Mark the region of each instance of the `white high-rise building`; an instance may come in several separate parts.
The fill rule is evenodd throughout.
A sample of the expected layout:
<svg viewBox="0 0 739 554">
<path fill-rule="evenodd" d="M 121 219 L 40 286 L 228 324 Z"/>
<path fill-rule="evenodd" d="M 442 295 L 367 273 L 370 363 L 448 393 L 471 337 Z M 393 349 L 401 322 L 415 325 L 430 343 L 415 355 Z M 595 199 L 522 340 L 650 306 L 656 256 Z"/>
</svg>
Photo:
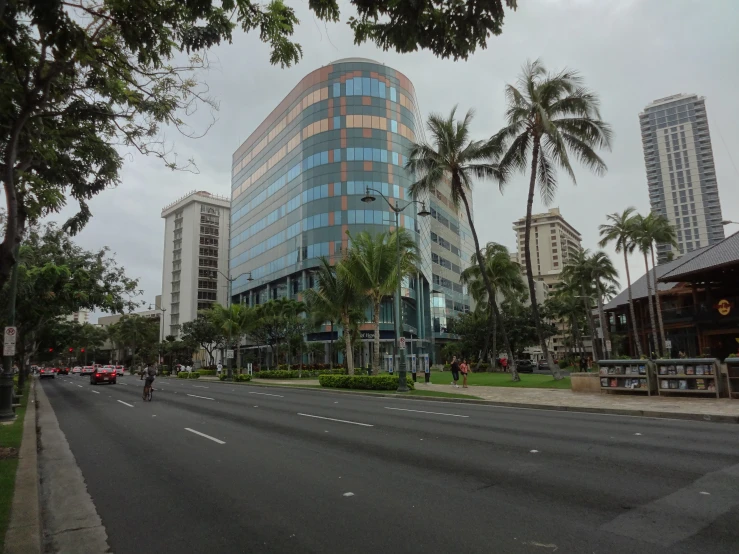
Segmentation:
<svg viewBox="0 0 739 554">
<path fill-rule="evenodd" d="M 704 98 L 693 94 L 678 94 L 656 100 L 647 106 L 643 113 L 639 114 L 650 201 L 652 212 L 666 216 L 677 232 L 677 249 L 668 244 L 658 245 L 658 257 L 660 262 L 666 261 L 671 253 L 676 257 L 692 250 L 714 244 L 724 239 L 721 210 L 716 175 Z"/>
<path fill-rule="evenodd" d="M 88 323 L 90 314 L 89 310 L 83 308 L 78 310 L 78 311 L 71 314 L 65 316 L 65 320 L 69 322 L 75 322 L 81 324 Z"/>
<path fill-rule="evenodd" d="M 165 231 L 161 307 L 164 311 L 162 320 L 164 327 L 163 334 L 178 336 L 182 324 L 195 319 L 199 310 L 209 308 L 215 301 L 225 306 L 227 297 L 228 251 L 230 216 L 230 199 L 203 191 L 193 191 L 164 208 L 160 216 L 165 219 Z"/>
</svg>

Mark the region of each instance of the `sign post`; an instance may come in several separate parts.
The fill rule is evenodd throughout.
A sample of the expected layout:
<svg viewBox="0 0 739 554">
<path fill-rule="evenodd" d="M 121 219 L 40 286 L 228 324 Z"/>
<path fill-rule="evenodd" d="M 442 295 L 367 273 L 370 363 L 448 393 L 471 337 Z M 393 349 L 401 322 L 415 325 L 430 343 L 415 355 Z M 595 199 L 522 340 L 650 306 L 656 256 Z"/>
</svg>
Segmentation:
<svg viewBox="0 0 739 554">
<path fill-rule="evenodd" d="M 402 349 L 406 349 L 406 338 L 404 337 L 400 337 L 399 340 L 399 348 Z"/>
<path fill-rule="evenodd" d="M 252 363 L 248 363 L 247 366 L 247 373 L 250 375 L 254 374 L 253 373 L 253 365 Z"/>
<path fill-rule="evenodd" d="M 17 328 L 13 326 L 9 326 L 4 328 L 3 356 L 15 356 L 16 352 Z"/>
<path fill-rule="evenodd" d="M 233 359 L 234 357 L 234 350 L 232 349 L 228 349 L 226 352 L 226 358 L 229 359 Z"/>
</svg>

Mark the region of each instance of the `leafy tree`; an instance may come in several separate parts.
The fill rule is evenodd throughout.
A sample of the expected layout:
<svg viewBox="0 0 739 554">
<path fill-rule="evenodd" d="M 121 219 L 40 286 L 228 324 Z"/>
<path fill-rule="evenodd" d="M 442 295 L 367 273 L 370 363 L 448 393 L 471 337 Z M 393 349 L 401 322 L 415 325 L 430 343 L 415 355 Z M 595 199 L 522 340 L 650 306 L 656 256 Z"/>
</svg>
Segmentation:
<svg viewBox="0 0 739 554">
<path fill-rule="evenodd" d="M 547 313 L 550 315 L 552 320 L 557 320 L 562 324 L 566 323 L 569 327 L 569 332 L 565 333 L 565 343 L 584 353 L 584 346 L 582 338 L 585 321 L 583 306 L 581 299 L 577 298 L 580 293 L 578 286 L 574 286 L 571 282 L 564 280 L 557 284 L 554 290 L 554 294 L 550 295 L 542 307 L 542 314 Z"/>
<path fill-rule="evenodd" d="M 225 345 L 226 339 L 222 330 L 215 325 L 209 317 L 203 316 L 199 316 L 195 320 L 183 323 L 181 328 L 183 341 L 191 342 L 198 345 L 205 350 L 208 356 L 208 365 L 214 364 L 215 359 L 214 352 Z"/>
<path fill-rule="evenodd" d="M 502 321 L 509 336 L 512 351 L 516 357 L 520 356 L 523 350 L 530 346 L 536 345 L 539 337 L 539 333 L 532 316 L 533 312 L 532 305 L 525 305 L 517 299 L 513 299 L 502 303 L 501 308 Z M 556 333 L 556 328 L 550 323 L 542 322 L 542 329 L 545 340 Z"/>
<path fill-rule="evenodd" d="M 623 253 L 627 280 L 627 286 L 631 324 L 634 341 L 638 357 L 643 355 L 642 347 L 639 337 L 633 302 L 628 256 L 635 249 L 634 216 L 635 208 L 629 207 L 621 213 L 614 213 L 607 216 L 608 223 L 599 226 L 599 230 L 601 238 L 599 244 L 602 248 L 611 242 L 615 242 L 615 248 L 617 253 Z"/>
<path fill-rule="evenodd" d="M 131 373 L 139 363 L 150 364 L 157 357 L 159 344 L 159 323 L 156 319 L 146 318 L 136 314 L 124 314 L 119 321 L 110 326 L 109 333 L 114 334 L 118 343 L 125 348 L 130 348 L 132 353 L 130 364 Z"/>
<path fill-rule="evenodd" d="M 236 345 L 237 357 L 237 365 L 241 367 L 241 340 L 254 320 L 254 309 L 242 304 L 231 304 L 228 308 L 216 303 L 206 310 L 200 312 L 222 333 L 226 340 L 227 348 L 234 348 L 234 340 Z M 228 367 L 228 377 L 232 379 L 232 364 L 229 360 Z"/>
<path fill-rule="evenodd" d="M 185 119 L 199 104 L 217 108 L 197 79 L 197 72 L 207 66 L 204 52 L 223 41 L 230 42 L 237 27 L 246 32 L 258 31 L 261 40 L 270 46 L 270 63 L 288 66 L 299 61 L 303 48 L 291 39 L 298 21 L 293 9 L 281 0 L 272 0 L 264 5 L 247 0 L 191 0 L 185 1 L 97 0 L 1 0 L 0 9 L 0 75 L 4 76 L 0 96 L 0 175 L 7 197 L 8 223 L 0 251 L 0 287 L 6 282 L 17 257 L 17 247 L 26 225 L 46 213 L 59 210 L 69 197 L 79 204 L 79 211 L 67 224 L 76 231 L 91 218 L 88 200 L 119 181 L 122 158 L 115 146 L 122 145 L 166 159 L 170 168 L 178 166 L 161 137 L 160 129 L 168 125 L 194 137 Z M 348 19 L 357 45 L 369 41 L 385 49 L 407 52 L 425 48 L 442 57 L 465 58 L 503 29 L 504 0 L 472 0 L 464 4 L 454 0 L 418 3 L 352 0 L 358 16 Z M 338 0 L 311 0 L 308 5 L 318 19 L 339 21 Z M 191 55 L 189 62 L 179 67 L 172 60 L 181 51 Z M 515 10 L 517 0 L 505 0 L 505 6 Z"/>
<path fill-rule="evenodd" d="M 107 337 L 107 331 L 104 329 L 85 322 L 84 324 L 78 324 L 73 328 L 71 337 L 72 343 L 68 345 L 69 347 L 84 348 L 83 360 L 86 366 L 87 364 L 89 350 L 93 350 L 93 360 L 95 360 L 97 351 L 104 344 Z"/>
<path fill-rule="evenodd" d="M 508 299 L 524 293 L 525 289 L 519 265 L 511 260 L 510 255 L 506 247 L 491 241 L 480 255 L 482 261 L 476 265 L 472 265 L 463 271 L 461 275 L 462 281 L 469 284 L 470 291 L 477 304 L 476 310 L 483 311 L 487 306 L 487 312 L 492 311 L 492 316 L 487 319 L 492 321 L 492 326 L 487 326 L 493 338 L 493 347 L 491 351 L 495 360 L 498 354 L 497 343 L 498 331 L 502 337 L 510 362 L 511 377 L 513 381 L 519 381 L 520 377 L 516 369 L 515 358 L 505 328 L 502 324 L 496 296 L 500 296 Z M 480 267 L 484 268 L 487 275 L 487 280 L 493 291 L 493 296 L 488 296 L 487 287 L 481 276 Z M 488 343 L 487 333 L 478 366 L 487 354 Z M 478 256 L 473 254 L 471 262 L 475 264 Z"/>
<path fill-rule="evenodd" d="M 499 153 L 493 142 L 471 140 L 469 128 L 474 114 L 473 110 L 469 110 L 462 121 L 456 120 L 456 106 L 446 118 L 436 114 L 430 115 L 427 122 L 433 145 L 424 142 L 413 144 L 408 155 L 406 167 L 413 175 L 416 180 L 410 187 L 411 194 L 415 197 L 422 197 L 431 193 L 443 183 L 449 182 L 451 187 L 451 200 L 457 212 L 462 202 L 466 212 L 475 247 L 472 263 L 477 263 L 478 271 L 492 307 L 489 311 L 489 329 L 495 325 L 495 293 L 488 272 L 484 270 L 484 260 L 469 203 L 474 178 L 492 178 L 503 180 L 497 165 L 491 162 L 492 157 Z"/>
<path fill-rule="evenodd" d="M 126 276 L 124 268 L 119 266 L 106 248 L 94 252 L 85 250 L 75 244 L 69 235 L 51 223 L 41 227 L 31 227 L 19 251 L 18 280 L 16 299 L 15 324 L 19 327 L 17 350 L 19 358 L 25 367 L 41 348 L 59 348 L 63 346 L 78 346 L 72 343 L 76 327 L 60 319 L 83 308 L 107 312 L 121 312 L 134 309 L 140 304 L 136 299 L 140 292 L 137 288 L 137 281 Z M 8 303 L 11 297 L 8 283 L 0 291 L 0 326 L 8 325 Z M 55 337 L 55 341 L 65 337 L 64 344 L 58 343 L 47 345 L 42 342 L 43 337 Z M 93 338 L 89 344 L 98 344 L 99 340 Z M 61 328 L 59 334 L 52 331 L 57 327 Z"/>
<path fill-rule="evenodd" d="M 332 358 L 333 356 L 333 321 L 339 321 L 342 326 L 344 341 L 344 349 L 348 374 L 354 375 L 354 367 L 352 343 L 352 326 L 355 321 L 363 319 L 366 300 L 346 278 L 343 272 L 338 271 L 323 257 L 317 275 L 317 289 L 309 289 L 305 292 L 307 311 L 320 322 L 327 321 L 332 321 Z"/>
<path fill-rule="evenodd" d="M 393 295 L 397 288 L 398 280 L 415 272 L 415 267 L 419 260 L 416 242 L 405 229 L 400 228 L 390 233 L 379 233 L 373 236 L 366 232 L 361 232 L 354 237 L 350 237 L 351 245 L 347 256 L 337 268 L 340 278 L 345 280 L 368 301 L 372 309 L 372 320 L 375 328 L 374 345 L 374 361 L 373 374 L 378 374 L 380 370 L 380 308 L 383 300 Z M 401 258 L 399 276 L 397 264 L 397 248 L 398 232 L 399 234 Z"/>
<path fill-rule="evenodd" d="M 539 344 L 556 379 L 562 379 L 562 374 L 554 363 L 546 344 L 535 293 L 534 274 L 531 260 L 530 235 L 534 194 L 537 184 L 543 201 L 548 205 L 554 198 L 557 187 L 557 165 L 576 183 L 575 175 L 570 159 L 571 155 L 598 175 L 606 173 L 606 165 L 595 151 L 600 148 L 610 148 L 612 134 L 610 126 L 600 119 L 598 95 L 586 88 L 580 75 L 575 71 L 567 69 L 554 74 L 548 73 L 540 60 L 526 63 L 516 86 L 507 84 L 507 125 L 493 137 L 492 141 L 503 148 L 504 153 L 499 161 L 499 172 L 506 177 L 517 170 L 524 173 L 530 168 L 530 178 L 527 202 L 524 253 L 534 323 L 539 331 Z"/>
</svg>

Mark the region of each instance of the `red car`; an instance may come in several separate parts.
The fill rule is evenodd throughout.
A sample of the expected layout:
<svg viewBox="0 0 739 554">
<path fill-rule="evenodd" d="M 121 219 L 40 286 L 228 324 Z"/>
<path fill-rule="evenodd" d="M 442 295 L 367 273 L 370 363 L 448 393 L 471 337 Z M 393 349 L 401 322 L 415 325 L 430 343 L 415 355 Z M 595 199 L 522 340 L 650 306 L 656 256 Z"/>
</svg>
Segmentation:
<svg viewBox="0 0 739 554">
<path fill-rule="evenodd" d="M 54 378 L 56 377 L 57 369 L 55 368 L 51 368 L 43 367 L 39 369 L 39 377 L 42 378 L 49 377 Z"/>
<path fill-rule="evenodd" d="M 98 367 L 94 372 L 90 374 L 90 383 L 94 385 L 101 383 L 105 383 L 116 384 L 116 378 L 117 376 L 114 368 L 106 367 Z"/>
<path fill-rule="evenodd" d="M 58 367 L 57 373 L 60 375 L 68 375 L 70 371 L 70 368 L 68 367 L 60 367 L 59 369 Z"/>
</svg>

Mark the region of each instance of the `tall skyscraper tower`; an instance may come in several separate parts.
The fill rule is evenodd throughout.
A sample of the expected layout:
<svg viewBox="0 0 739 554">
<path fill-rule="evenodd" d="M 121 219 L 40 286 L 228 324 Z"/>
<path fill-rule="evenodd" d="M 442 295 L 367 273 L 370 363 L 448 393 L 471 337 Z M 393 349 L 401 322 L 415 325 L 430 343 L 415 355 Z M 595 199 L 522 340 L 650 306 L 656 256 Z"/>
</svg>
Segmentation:
<svg viewBox="0 0 739 554">
<path fill-rule="evenodd" d="M 677 232 L 677 249 L 667 244 L 658 245 L 658 258 L 661 263 L 667 260 L 671 253 L 676 257 L 695 249 L 711 245 L 724 239 L 721 210 L 709 129 L 704 98 L 693 94 L 678 94 L 653 101 L 639 114 L 650 201 L 652 212 L 666 216 Z"/>
</svg>

